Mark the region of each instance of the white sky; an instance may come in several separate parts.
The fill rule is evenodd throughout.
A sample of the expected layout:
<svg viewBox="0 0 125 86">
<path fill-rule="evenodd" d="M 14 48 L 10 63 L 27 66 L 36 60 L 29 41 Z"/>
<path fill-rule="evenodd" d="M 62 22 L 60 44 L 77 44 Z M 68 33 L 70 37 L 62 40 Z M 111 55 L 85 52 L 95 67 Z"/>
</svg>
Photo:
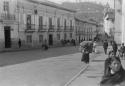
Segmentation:
<svg viewBox="0 0 125 86">
<path fill-rule="evenodd" d="M 70 2 L 74 2 L 79 1 L 83 2 L 85 1 L 89 1 L 92 2 L 90 1 L 98 2 L 105 3 L 109 2 L 111 7 L 113 7 L 113 1 L 115 0 L 48 0 L 56 3 L 61 3 L 65 1 Z"/>
</svg>

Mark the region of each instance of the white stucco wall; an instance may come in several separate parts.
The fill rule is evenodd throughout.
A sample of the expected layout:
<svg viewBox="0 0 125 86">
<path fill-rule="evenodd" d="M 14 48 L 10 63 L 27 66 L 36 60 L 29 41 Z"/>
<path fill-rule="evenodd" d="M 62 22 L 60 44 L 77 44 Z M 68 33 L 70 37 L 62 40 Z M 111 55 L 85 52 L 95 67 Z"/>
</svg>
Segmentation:
<svg viewBox="0 0 125 86">
<path fill-rule="evenodd" d="M 124 43 L 125 45 L 125 0 L 123 0 L 122 3 L 123 3 L 122 8 L 122 43 Z"/>
<path fill-rule="evenodd" d="M 119 44 L 121 44 L 122 40 L 122 15 L 118 12 L 119 8 L 120 10 L 122 5 L 121 6 L 118 0 L 116 0 L 115 3 L 115 33 L 114 40 Z M 124 1 L 125 0 L 123 0 L 123 1 Z"/>
</svg>

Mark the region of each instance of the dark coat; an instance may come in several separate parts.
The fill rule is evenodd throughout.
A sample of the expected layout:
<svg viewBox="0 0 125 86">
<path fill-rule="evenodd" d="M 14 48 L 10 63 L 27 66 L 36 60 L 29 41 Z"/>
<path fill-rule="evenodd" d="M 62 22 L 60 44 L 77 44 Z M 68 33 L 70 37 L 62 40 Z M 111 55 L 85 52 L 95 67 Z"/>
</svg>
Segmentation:
<svg viewBox="0 0 125 86">
<path fill-rule="evenodd" d="M 118 47 L 116 43 L 113 43 L 112 45 L 113 51 L 117 51 Z"/>
<path fill-rule="evenodd" d="M 110 72 L 108 75 L 103 76 L 103 78 L 101 82 L 100 81 L 100 86 L 113 86 L 117 85 L 121 86 L 125 86 L 125 71 L 121 66 L 121 69 L 116 73 L 112 75 Z"/>
<path fill-rule="evenodd" d="M 89 63 L 89 51 L 88 50 L 84 50 L 86 51 L 82 52 L 82 56 L 81 61 L 87 63 Z"/>
<path fill-rule="evenodd" d="M 103 48 L 108 48 L 108 42 L 107 41 L 103 43 Z"/>
</svg>

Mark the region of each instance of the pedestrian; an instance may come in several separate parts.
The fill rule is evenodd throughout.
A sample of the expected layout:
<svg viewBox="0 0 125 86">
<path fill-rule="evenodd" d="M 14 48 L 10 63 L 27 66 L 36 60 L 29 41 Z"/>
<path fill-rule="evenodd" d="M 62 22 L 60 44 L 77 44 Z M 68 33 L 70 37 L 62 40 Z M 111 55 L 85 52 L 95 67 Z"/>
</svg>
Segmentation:
<svg viewBox="0 0 125 86">
<path fill-rule="evenodd" d="M 118 56 L 119 55 L 120 58 L 121 56 L 122 60 L 125 54 L 125 48 L 124 43 L 122 43 L 120 49 L 118 50 L 119 52 Z"/>
<path fill-rule="evenodd" d="M 119 57 L 113 57 L 115 58 L 111 58 L 110 62 L 108 68 L 109 66 L 109 70 L 108 74 L 104 75 L 102 78 L 101 83 L 100 81 L 100 86 L 125 86 L 125 71 L 122 66 L 121 61 L 117 58 Z"/>
<path fill-rule="evenodd" d="M 116 55 L 118 47 L 115 41 L 113 41 L 112 44 L 112 48 L 115 54 Z"/>
<path fill-rule="evenodd" d="M 19 38 L 18 43 L 19 48 L 21 48 L 21 38 L 20 40 Z"/>
<path fill-rule="evenodd" d="M 93 43 L 93 52 L 97 53 L 97 42 L 95 40 Z"/>
<path fill-rule="evenodd" d="M 103 44 L 103 46 L 105 54 L 107 54 L 108 43 L 106 39 Z"/>
<path fill-rule="evenodd" d="M 89 49 L 88 45 L 85 45 L 82 50 L 82 57 L 81 61 L 86 63 L 87 65 L 89 62 L 89 51 L 88 47 Z"/>
<path fill-rule="evenodd" d="M 76 42 L 77 41 L 73 40 L 73 44 L 76 48 Z"/>
</svg>

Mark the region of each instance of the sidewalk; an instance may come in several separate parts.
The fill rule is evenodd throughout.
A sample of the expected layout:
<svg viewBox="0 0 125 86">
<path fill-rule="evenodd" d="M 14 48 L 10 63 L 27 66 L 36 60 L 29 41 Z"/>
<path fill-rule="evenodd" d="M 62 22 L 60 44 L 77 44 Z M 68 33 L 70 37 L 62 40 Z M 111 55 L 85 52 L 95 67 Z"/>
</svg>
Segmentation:
<svg viewBox="0 0 125 86">
<path fill-rule="evenodd" d="M 85 70 L 81 71 L 80 75 L 74 80 L 71 82 L 66 84 L 65 86 L 99 86 L 99 84 L 103 75 L 104 67 L 104 63 L 105 59 L 107 56 L 103 53 L 102 52 L 101 56 L 96 57 L 88 66 Z M 122 60 L 123 67 L 125 68 L 125 60 Z"/>
</svg>

